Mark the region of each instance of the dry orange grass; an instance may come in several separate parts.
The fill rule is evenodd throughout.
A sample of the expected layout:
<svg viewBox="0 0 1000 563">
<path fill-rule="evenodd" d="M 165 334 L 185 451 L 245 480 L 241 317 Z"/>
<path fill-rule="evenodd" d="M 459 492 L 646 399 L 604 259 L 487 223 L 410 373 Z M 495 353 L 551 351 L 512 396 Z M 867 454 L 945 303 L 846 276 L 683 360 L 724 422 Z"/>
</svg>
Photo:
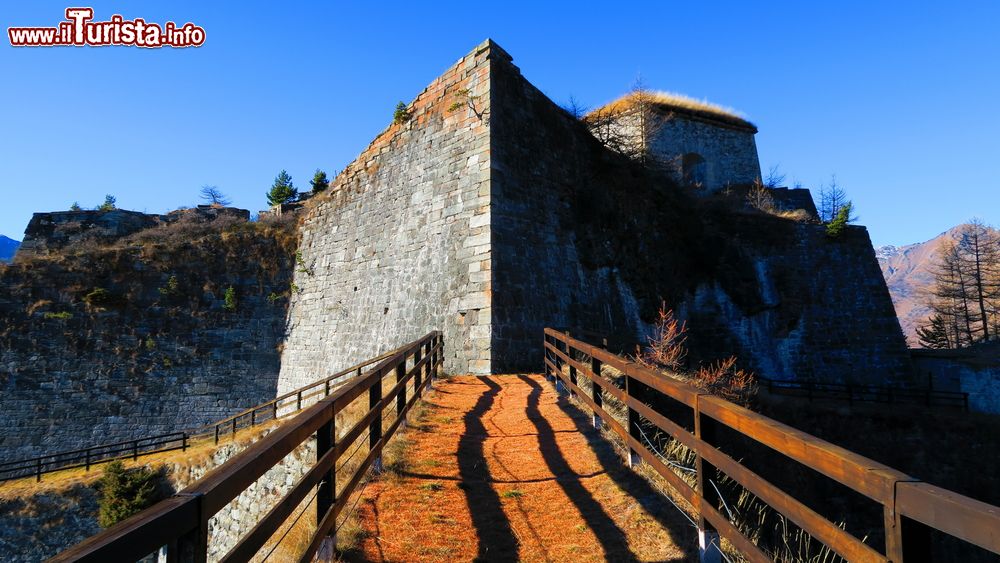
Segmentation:
<svg viewBox="0 0 1000 563">
<path fill-rule="evenodd" d="M 602 114 L 615 114 L 625 112 L 644 101 L 665 110 L 681 110 L 717 118 L 741 125 L 753 127 L 753 124 L 746 120 L 741 113 L 733 109 L 712 103 L 705 100 L 699 100 L 680 94 L 661 91 L 632 91 L 588 113 L 586 117 Z"/>
</svg>

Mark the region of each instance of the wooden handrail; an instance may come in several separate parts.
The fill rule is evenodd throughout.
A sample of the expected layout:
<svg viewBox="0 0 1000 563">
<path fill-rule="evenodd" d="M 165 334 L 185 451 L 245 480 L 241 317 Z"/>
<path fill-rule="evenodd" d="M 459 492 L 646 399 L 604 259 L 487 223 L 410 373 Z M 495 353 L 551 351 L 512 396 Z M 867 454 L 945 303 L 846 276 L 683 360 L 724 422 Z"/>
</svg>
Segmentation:
<svg viewBox="0 0 1000 563">
<path fill-rule="evenodd" d="M 233 435 L 237 429 L 245 429 L 280 418 L 278 412 L 280 402 L 294 397 L 298 398 L 297 408 L 282 416 L 287 416 L 301 410 L 303 400 L 329 395 L 335 383 L 343 385 L 343 379 L 352 374 L 361 375 L 363 369 L 396 354 L 406 346 L 403 346 L 349 367 L 323 379 L 316 381 L 218 421 L 191 431 L 175 432 L 70 450 L 56 452 L 30 458 L 0 463 L 0 482 L 34 476 L 38 482 L 44 474 L 82 467 L 89 469 L 92 465 L 118 460 L 178 450 L 187 450 L 191 438 L 214 434 L 215 443 L 219 442 L 221 436 L 229 429 Z M 249 418 L 249 424 L 238 425 L 239 421 Z M 106 455 L 127 452 L 131 455 Z"/>
<path fill-rule="evenodd" d="M 602 421 L 627 444 L 631 455 L 650 464 L 682 498 L 686 499 L 698 514 L 704 528 L 713 528 L 752 561 L 768 561 L 768 557 L 714 507 L 718 495 L 704 485 L 714 469 L 722 472 L 820 542 L 849 561 L 902 561 L 929 557 L 926 549 L 932 528 L 1000 555 L 1000 508 L 922 482 L 896 470 L 635 363 L 549 327 L 544 332 L 545 374 L 565 387 L 594 412 L 595 422 Z M 879 503 L 883 507 L 886 546 L 883 554 L 819 514 L 719 449 L 705 429 L 709 421 L 722 425 Z M 693 487 L 673 473 L 635 432 L 641 421 L 646 421 L 694 451 L 699 485 Z M 694 432 L 649 406 L 649 396 L 637 397 L 630 390 L 630 382 L 638 383 L 689 408 L 694 421 Z M 601 405 L 603 393 L 615 397 L 627 407 L 627 419 L 624 424 L 612 417 Z M 603 377 L 600 367 L 608 366 L 623 374 L 624 390 Z M 593 383 L 589 397 L 576 383 L 581 375 Z"/>
<path fill-rule="evenodd" d="M 317 487 L 317 530 L 302 561 L 310 560 L 333 526 L 351 494 L 380 456 L 382 449 L 443 364 L 443 337 L 436 331 L 385 356 L 362 377 L 356 377 L 211 472 L 175 495 L 62 552 L 50 561 L 105 561 L 136 560 L 164 546 L 168 548 L 168 558 L 193 557 L 193 561 L 206 561 L 208 521 L 267 471 L 312 437 L 316 437 L 318 460 L 266 516 L 225 556 L 224 560 L 242 560 L 255 553 L 276 531 L 309 490 Z M 374 440 L 364 461 L 350 477 L 348 483 L 338 494 L 333 484 L 337 461 L 361 438 L 365 428 Z M 337 441 L 334 427 L 337 415 L 366 392 L 370 395 L 369 410 Z M 383 430 L 383 410 L 395 405 L 397 420 Z M 395 375 L 394 387 L 385 396 L 381 393 L 383 377 Z M 413 380 L 414 395 L 401 402 L 396 397 L 405 397 L 406 384 Z M 405 367 L 410 358 L 413 366 L 407 371 Z"/>
</svg>

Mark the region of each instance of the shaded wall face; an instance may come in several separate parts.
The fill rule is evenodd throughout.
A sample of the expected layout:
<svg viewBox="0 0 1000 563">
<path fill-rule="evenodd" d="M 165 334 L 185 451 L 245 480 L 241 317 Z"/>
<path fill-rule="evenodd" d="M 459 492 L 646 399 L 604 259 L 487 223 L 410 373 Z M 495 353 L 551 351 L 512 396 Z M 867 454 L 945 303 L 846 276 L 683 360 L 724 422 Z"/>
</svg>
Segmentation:
<svg viewBox="0 0 1000 563">
<path fill-rule="evenodd" d="M 650 143 L 650 151 L 659 157 L 670 170 L 677 181 L 684 180 L 684 155 L 699 155 L 704 161 L 702 166 L 704 179 L 703 188 L 710 191 L 718 190 L 730 184 L 749 184 L 761 177 L 759 161 L 753 132 L 724 127 L 675 115 L 664 119 Z"/>
<path fill-rule="evenodd" d="M 491 204 L 493 257 L 492 372 L 540 371 L 542 363 L 542 339 L 544 327 L 577 327 L 613 333 L 633 341 L 643 329 L 636 298 L 613 267 L 590 263 L 577 244 L 577 229 L 586 226 L 591 190 L 618 191 L 600 181 L 597 168 L 608 163 L 597 156 L 603 155 L 620 164 L 625 159 L 608 153 L 589 133 L 586 127 L 560 110 L 540 92 L 523 79 L 514 65 L 495 63 L 492 68 L 491 173 Z M 594 209 L 593 220 L 605 209 Z"/>
<path fill-rule="evenodd" d="M 412 105 L 410 121 L 389 126 L 334 182 L 328 192 L 310 200 L 302 229 L 301 254 L 305 267 L 294 274 L 297 291 L 293 292 L 279 390 L 290 390 L 418 338 L 435 328 L 445 331 L 445 370 L 460 373 L 488 373 L 490 364 L 490 312 L 491 266 L 489 195 L 489 50 L 467 55 L 421 93 Z M 459 108 L 448 111 L 457 101 Z"/>
</svg>

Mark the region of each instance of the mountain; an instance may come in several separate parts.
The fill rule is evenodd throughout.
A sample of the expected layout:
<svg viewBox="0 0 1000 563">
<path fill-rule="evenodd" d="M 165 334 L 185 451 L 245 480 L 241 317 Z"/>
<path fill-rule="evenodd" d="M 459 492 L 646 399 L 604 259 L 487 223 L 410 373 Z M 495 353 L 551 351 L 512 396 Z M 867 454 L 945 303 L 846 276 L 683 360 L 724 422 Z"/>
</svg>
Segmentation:
<svg viewBox="0 0 1000 563">
<path fill-rule="evenodd" d="M 21 243 L 2 235 L 0 235 L 0 262 L 10 261 L 20 244 Z"/>
<path fill-rule="evenodd" d="M 930 315 L 930 310 L 926 305 L 928 292 L 934 284 L 934 271 L 937 260 L 937 249 L 943 241 L 950 240 L 957 241 L 963 225 L 959 225 L 925 242 L 898 247 L 890 245 L 876 248 L 876 254 L 893 301 L 900 324 L 910 346 L 919 347 L 916 331 Z"/>
</svg>

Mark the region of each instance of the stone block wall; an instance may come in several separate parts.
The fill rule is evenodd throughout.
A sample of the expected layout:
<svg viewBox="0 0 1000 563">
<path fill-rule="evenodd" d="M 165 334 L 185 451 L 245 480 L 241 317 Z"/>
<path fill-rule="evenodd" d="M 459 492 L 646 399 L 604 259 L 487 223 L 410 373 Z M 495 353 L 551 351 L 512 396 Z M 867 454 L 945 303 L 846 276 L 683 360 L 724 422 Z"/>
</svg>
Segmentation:
<svg viewBox="0 0 1000 563">
<path fill-rule="evenodd" d="M 180 247 L 96 248 L 82 254 L 19 258 L 15 263 L 0 268 L 0 462 L 164 433 L 194 429 L 275 397 L 280 361 L 280 348 L 285 332 L 287 298 L 267 299 L 288 292 L 295 246 L 284 247 L 274 239 L 242 226 L 238 232 L 183 242 Z M 106 290 L 110 302 L 99 305 L 88 303 L 86 297 L 96 289 Z M 224 292 L 231 286 L 237 296 L 234 310 L 225 310 Z M 176 281 L 176 295 L 162 294 L 172 276 Z"/>
<path fill-rule="evenodd" d="M 445 332 L 445 369 L 450 372 L 489 373 L 491 356 L 491 219 L 489 204 L 490 43 L 484 43 L 452 66 L 409 104 L 410 120 L 390 125 L 366 150 L 335 179 L 328 191 L 311 199 L 305 207 L 300 250 L 307 269 L 294 274 L 298 291 L 293 295 L 279 391 L 288 390 L 418 338 L 437 328 Z"/>
<path fill-rule="evenodd" d="M 731 217 L 721 228 L 722 236 L 739 242 L 739 252 L 750 267 L 743 278 L 699 283 L 690 297 L 678 307 L 678 314 L 688 322 L 693 361 L 710 361 L 735 354 L 743 365 L 768 378 L 851 383 L 917 385 L 902 334 L 876 260 L 867 231 L 863 227 L 851 226 L 837 239 L 827 237 L 824 226 L 751 215 Z"/>
<path fill-rule="evenodd" d="M 910 350 L 918 380 L 936 390 L 969 393 L 969 410 L 1000 415 L 1000 348 L 1000 344 L 991 343 L 970 349 L 942 350 L 915 349 Z"/>
<path fill-rule="evenodd" d="M 759 161 L 755 140 L 756 129 L 731 126 L 674 112 L 664 118 L 650 142 L 650 151 L 661 158 L 678 182 L 682 179 L 682 162 L 684 154 L 695 153 L 704 159 L 705 175 L 704 188 L 708 191 L 716 191 L 730 184 L 750 184 L 761 177 Z"/>
</svg>

